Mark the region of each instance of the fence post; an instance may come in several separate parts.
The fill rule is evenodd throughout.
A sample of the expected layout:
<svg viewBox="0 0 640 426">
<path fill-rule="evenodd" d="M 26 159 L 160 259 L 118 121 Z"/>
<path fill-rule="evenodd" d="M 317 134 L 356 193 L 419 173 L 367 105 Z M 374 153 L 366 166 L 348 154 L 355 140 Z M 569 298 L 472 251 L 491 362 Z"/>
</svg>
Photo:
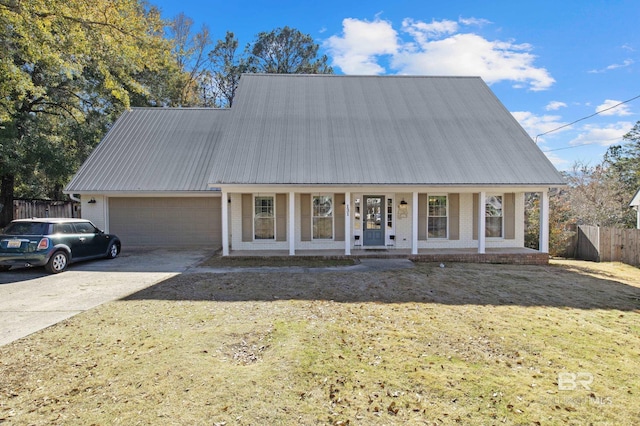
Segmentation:
<svg viewBox="0 0 640 426">
<path fill-rule="evenodd" d="M 602 248 L 600 244 L 601 240 L 600 236 L 600 227 L 596 225 L 596 246 L 595 244 L 596 250 L 596 262 L 600 262 L 601 258 Z"/>
</svg>

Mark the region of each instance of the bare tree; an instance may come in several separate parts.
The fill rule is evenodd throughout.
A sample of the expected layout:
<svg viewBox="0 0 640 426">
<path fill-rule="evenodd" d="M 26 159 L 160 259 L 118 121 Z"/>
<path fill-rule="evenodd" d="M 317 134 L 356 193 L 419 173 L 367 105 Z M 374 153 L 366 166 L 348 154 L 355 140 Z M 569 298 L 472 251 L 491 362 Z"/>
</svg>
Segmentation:
<svg viewBox="0 0 640 426">
<path fill-rule="evenodd" d="M 593 167 L 580 163 L 575 164 L 571 173 L 566 176 L 569 184 L 568 198 L 572 214 L 578 224 L 583 224 L 603 226 L 626 226 L 633 221 L 630 209 L 628 205 L 630 198 L 624 184 L 614 171 L 605 162 Z"/>
<path fill-rule="evenodd" d="M 183 73 L 182 79 L 179 83 L 180 87 L 180 106 L 201 106 L 203 102 L 203 90 L 207 90 L 209 57 L 207 51 L 212 42 L 209 29 L 204 23 L 199 32 L 194 33 L 192 28 L 195 21 L 181 12 L 171 22 L 169 26 L 170 36 L 174 44 L 172 53 L 180 69 Z"/>
<path fill-rule="evenodd" d="M 224 40 L 219 40 L 214 48 L 209 54 L 213 85 L 216 91 L 216 96 L 217 106 L 224 107 L 231 107 L 242 73 L 249 71 L 249 63 L 245 56 L 239 55 L 237 51 L 239 43 L 233 32 L 227 31 L 226 35 Z"/>
</svg>

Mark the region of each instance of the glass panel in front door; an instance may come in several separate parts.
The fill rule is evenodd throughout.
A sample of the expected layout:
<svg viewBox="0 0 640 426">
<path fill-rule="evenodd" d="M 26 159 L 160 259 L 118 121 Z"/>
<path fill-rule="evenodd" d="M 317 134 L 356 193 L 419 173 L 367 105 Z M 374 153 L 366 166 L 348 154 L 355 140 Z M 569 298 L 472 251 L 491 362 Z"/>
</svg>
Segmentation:
<svg viewBox="0 0 640 426">
<path fill-rule="evenodd" d="M 384 197 L 378 196 L 365 196 L 364 201 L 365 207 L 363 239 L 363 244 L 371 246 L 384 246 Z"/>
</svg>

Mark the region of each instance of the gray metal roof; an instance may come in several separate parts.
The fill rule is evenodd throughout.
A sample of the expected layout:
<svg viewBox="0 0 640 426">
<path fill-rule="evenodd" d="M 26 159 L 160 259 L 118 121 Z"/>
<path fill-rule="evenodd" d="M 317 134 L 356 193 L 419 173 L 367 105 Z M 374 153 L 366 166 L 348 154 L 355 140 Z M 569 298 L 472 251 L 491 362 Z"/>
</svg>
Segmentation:
<svg viewBox="0 0 640 426">
<path fill-rule="evenodd" d="M 197 108 L 135 108 L 123 114 L 66 187 L 66 193 L 99 192 L 147 192 L 206 191 L 209 185 L 238 184 L 314 184 L 323 185 L 358 184 L 489 185 L 561 185 L 563 178 L 481 79 L 474 77 L 407 77 L 243 74 L 232 110 Z"/>
<path fill-rule="evenodd" d="M 224 122 L 228 115 L 229 110 L 198 108 L 135 108 L 124 113 L 89 157 L 65 189 L 68 193 L 80 192 L 173 191 L 206 191 L 215 149 L 221 135 Z"/>
<path fill-rule="evenodd" d="M 483 81 L 476 77 L 426 77 L 247 74 L 242 76 L 232 110 L 227 119 L 225 130 L 211 163 L 209 180 L 210 184 L 369 184 L 482 185 L 557 185 L 565 183 L 560 174 Z"/>
</svg>

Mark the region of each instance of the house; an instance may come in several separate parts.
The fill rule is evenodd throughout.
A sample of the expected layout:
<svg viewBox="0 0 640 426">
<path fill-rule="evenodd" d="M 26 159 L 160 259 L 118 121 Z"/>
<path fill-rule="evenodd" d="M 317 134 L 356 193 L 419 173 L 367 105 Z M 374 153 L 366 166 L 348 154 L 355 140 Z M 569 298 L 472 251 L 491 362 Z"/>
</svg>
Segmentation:
<svg viewBox="0 0 640 426">
<path fill-rule="evenodd" d="M 251 74 L 243 75 L 231 110 L 151 108 L 129 110 L 122 115 L 64 190 L 81 197 L 83 216 L 121 237 L 126 245 L 202 245 L 222 248 L 222 253 L 282 253 L 290 255 L 322 252 L 349 255 L 371 249 L 393 251 L 414 255 L 463 252 L 484 255 L 493 251 L 518 253 L 524 250 L 524 193 L 540 193 L 541 218 L 540 253 L 548 253 L 548 189 L 564 185 L 563 178 L 483 81 L 476 77 L 356 76 Z"/>
<path fill-rule="evenodd" d="M 629 205 L 631 207 L 636 210 L 637 214 L 637 229 L 640 229 L 640 189 L 639 189 L 634 196 L 631 201 Z"/>
</svg>

